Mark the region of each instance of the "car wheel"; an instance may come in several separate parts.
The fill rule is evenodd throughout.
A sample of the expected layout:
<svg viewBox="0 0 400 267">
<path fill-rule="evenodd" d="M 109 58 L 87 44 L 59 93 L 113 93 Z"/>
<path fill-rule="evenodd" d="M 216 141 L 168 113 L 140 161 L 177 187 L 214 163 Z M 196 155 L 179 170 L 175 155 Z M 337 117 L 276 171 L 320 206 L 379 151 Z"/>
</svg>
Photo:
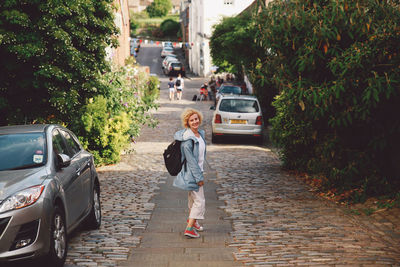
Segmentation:
<svg viewBox="0 0 400 267">
<path fill-rule="evenodd" d="M 87 218 L 86 225 L 89 229 L 97 229 L 100 227 L 101 223 L 101 218 L 102 220 L 101 213 L 100 193 L 100 191 L 98 185 L 95 185 L 93 190 L 93 194 L 92 205 L 91 210 Z"/>
<path fill-rule="evenodd" d="M 212 134 L 212 143 L 216 144 L 217 142 L 217 136 L 214 134 Z"/>
<path fill-rule="evenodd" d="M 67 255 L 67 246 L 68 248 L 67 239 L 67 231 L 65 221 L 65 217 L 64 213 L 60 207 L 56 206 L 52 217 L 50 233 L 50 250 L 48 255 L 46 258 L 45 256 L 48 266 L 60 267 L 63 266 Z"/>
</svg>

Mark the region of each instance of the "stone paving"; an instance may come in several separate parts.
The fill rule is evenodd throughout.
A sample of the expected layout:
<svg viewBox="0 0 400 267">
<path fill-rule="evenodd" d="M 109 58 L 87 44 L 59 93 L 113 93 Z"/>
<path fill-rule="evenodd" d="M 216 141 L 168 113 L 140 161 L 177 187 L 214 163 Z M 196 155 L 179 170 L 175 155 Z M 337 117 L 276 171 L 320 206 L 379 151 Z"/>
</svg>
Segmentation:
<svg viewBox="0 0 400 267">
<path fill-rule="evenodd" d="M 79 232 L 71 237 L 67 265 L 90 266 L 116 266 L 126 261 L 132 251 L 141 241 L 143 231 L 147 226 L 154 209 L 153 200 L 161 184 L 166 182 L 166 171 L 163 164 L 162 153 L 165 148 L 172 140 L 173 133 L 180 128 L 179 115 L 184 106 L 194 106 L 204 112 L 208 145 L 208 162 L 217 175 L 213 181 L 218 185 L 217 192 L 219 199 L 226 203 L 219 208 L 225 211 L 225 220 L 232 222 L 231 242 L 226 245 L 234 249 L 235 259 L 247 266 L 400 266 L 399 213 L 394 214 L 389 226 L 385 218 L 370 217 L 361 224 L 360 217 L 348 215 L 343 208 L 315 196 L 308 187 L 280 169 L 280 163 L 276 156 L 269 149 L 248 144 L 224 144 L 212 145 L 210 139 L 211 131 L 210 126 L 212 113 L 209 109 L 210 103 L 195 103 L 190 101 L 191 90 L 180 103 L 167 101 L 167 90 L 161 91 L 161 108 L 155 113 L 160 122 L 159 126 L 154 129 L 145 128 L 142 135 L 134 146 L 135 152 L 129 155 L 124 155 L 120 164 L 99 168 L 102 193 L 103 223 L 99 231 Z"/>
<path fill-rule="evenodd" d="M 359 226 L 358 222 L 351 216 L 346 215 L 342 208 L 317 197 L 310 193 L 307 187 L 280 169 L 280 163 L 276 156 L 267 149 L 248 146 L 210 146 L 209 160 L 218 173 L 215 182 L 221 186 L 217 192 L 227 205 L 222 207 L 228 214 L 233 223 L 233 230 L 231 234 L 234 241 L 229 245 L 238 249 L 234 257 L 246 265 L 263 266 L 326 265 L 331 266 L 400 266 L 400 246 L 394 246 L 399 239 L 388 242 L 380 238 L 377 234 Z"/>
</svg>

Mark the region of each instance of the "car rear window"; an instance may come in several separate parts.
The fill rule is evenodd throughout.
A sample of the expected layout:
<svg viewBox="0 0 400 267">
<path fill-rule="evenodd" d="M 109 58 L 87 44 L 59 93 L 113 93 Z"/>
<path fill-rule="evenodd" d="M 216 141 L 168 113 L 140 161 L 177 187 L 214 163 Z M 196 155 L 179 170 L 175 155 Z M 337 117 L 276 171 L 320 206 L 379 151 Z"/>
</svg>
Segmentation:
<svg viewBox="0 0 400 267">
<path fill-rule="evenodd" d="M 234 86 L 224 86 L 221 91 L 221 93 L 228 94 L 230 93 L 235 94 L 241 94 L 241 90 L 242 91 L 240 87 Z"/>
<path fill-rule="evenodd" d="M 47 156 L 45 146 L 45 137 L 44 133 L 27 133 L 23 134 L 12 134 L 0 135 L 0 171 L 6 170 L 27 168 L 36 167 L 45 164 Z"/>
<path fill-rule="evenodd" d="M 259 106 L 256 100 L 244 99 L 222 99 L 219 108 L 220 111 L 228 112 L 247 113 L 255 113 L 260 111 Z"/>
<path fill-rule="evenodd" d="M 181 67 L 181 63 L 177 63 L 179 62 L 175 63 L 173 63 L 175 62 L 171 63 L 171 66 L 174 68 L 180 68 Z"/>
</svg>

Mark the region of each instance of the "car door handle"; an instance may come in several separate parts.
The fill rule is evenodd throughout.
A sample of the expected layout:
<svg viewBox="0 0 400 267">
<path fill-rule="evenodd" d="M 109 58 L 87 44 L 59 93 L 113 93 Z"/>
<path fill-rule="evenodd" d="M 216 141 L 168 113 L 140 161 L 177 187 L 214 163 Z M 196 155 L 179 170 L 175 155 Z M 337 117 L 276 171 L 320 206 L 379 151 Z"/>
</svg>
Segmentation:
<svg viewBox="0 0 400 267">
<path fill-rule="evenodd" d="M 81 170 L 79 167 L 76 171 L 76 173 L 79 177 Z"/>
</svg>

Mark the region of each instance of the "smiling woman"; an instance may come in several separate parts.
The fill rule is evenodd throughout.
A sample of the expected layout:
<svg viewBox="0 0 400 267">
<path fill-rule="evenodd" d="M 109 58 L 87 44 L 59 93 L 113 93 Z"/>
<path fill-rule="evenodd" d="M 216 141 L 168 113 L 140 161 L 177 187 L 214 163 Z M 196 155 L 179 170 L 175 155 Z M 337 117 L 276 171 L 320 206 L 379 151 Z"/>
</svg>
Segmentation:
<svg viewBox="0 0 400 267">
<path fill-rule="evenodd" d="M 192 109 L 185 109 L 181 115 L 182 125 L 186 128 L 175 133 L 174 139 L 182 142 L 181 147 L 182 161 L 184 164 L 181 171 L 174 181 L 173 185 L 181 189 L 188 191 L 188 199 L 189 217 L 187 220 L 187 226 L 184 235 L 191 238 L 199 238 L 200 236 L 197 231 L 202 231 L 203 227 L 197 221 L 204 219 L 205 207 L 205 200 L 203 187 L 204 183 L 203 169 L 204 162 L 206 158 L 206 149 L 205 134 L 203 130 L 199 129 L 203 119 L 203 115 L 198 110 Z"/>
</svg>

